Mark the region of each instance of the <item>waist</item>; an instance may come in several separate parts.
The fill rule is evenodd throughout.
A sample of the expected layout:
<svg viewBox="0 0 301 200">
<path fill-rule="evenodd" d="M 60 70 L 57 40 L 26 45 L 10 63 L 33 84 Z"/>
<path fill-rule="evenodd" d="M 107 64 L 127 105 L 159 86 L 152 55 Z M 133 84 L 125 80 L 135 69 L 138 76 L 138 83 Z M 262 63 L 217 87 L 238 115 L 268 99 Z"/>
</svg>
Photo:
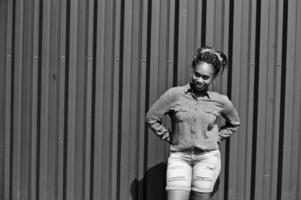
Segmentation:
<svg viewBox="0 0 301 200">
<path fill-rule="evenodd" d="M 202 149 L 197 147 L 183 148 L 184 149 L 180 148 L 175 148 L 171 145 L 169 150 L 171 153 L 176 152 L 190 153 L 197 154 L 207 153 L 213 151 L 219 151 L 219 148 L 209 149 Z"/>
</svg>

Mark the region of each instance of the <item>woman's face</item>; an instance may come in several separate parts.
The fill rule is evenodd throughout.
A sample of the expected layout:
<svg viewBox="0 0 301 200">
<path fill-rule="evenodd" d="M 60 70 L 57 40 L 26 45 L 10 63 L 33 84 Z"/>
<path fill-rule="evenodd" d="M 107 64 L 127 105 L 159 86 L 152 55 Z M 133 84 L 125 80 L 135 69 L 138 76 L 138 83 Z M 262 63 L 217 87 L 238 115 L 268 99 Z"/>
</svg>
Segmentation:
<svg viewBox="0 0 301 200">
<path fill-rule="evenodd" d="M 212 65 L 205 62 L 201 62 L 193 68 L 192 79 L 192 83 L 197 91 L 203 91 L 207 90 L 207 89 L 214 79 L 214 69 Z"/>
</svg>

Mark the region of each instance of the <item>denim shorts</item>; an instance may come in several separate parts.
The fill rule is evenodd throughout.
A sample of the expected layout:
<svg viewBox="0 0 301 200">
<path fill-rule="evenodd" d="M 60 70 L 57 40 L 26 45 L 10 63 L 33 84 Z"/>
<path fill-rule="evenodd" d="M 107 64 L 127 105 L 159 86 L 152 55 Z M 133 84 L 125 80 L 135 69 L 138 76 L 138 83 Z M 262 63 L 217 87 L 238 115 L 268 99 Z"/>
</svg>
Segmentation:
<svg viewBox="0 0 301 200">
<path fill-rule="evenodd" d="M 216 181 L 219 175 L 221 167 L 220 150 L 211 150 L 213 151 L 199 152 L 192 151 L 178 152 L 170 152 L 170 155 L 168 159 L 167 174 L 167 183 L 166 190 L 178 190 L 193 191 L 205 193 L 209 193 L 212 192 Z"/>
</svg>

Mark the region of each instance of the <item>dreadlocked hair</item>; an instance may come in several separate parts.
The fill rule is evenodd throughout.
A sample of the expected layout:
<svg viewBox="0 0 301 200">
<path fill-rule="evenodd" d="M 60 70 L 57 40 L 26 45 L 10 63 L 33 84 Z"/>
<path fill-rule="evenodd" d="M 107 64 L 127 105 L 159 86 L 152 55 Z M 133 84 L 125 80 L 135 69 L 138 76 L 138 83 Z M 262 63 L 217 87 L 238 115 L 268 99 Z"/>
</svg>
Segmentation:
<svg viewBox="0 0 301 200">
<path fill-rule="evenodd" d="M 226 55 L 223 52 L 219 51 L 216 50 L 211 47 L 201 47 L 203 48 L 198 48 L 193 58 L 192 63 L 192 67 L 194 68 L 199 64 L 203 62 L 210 64 L 214 67 L 215 70 L 214 75 L 215 76 L 219 74 L 220 72 L 222 73 L 227 67 L 228 62 L 227 59 Z"/>
</svg>

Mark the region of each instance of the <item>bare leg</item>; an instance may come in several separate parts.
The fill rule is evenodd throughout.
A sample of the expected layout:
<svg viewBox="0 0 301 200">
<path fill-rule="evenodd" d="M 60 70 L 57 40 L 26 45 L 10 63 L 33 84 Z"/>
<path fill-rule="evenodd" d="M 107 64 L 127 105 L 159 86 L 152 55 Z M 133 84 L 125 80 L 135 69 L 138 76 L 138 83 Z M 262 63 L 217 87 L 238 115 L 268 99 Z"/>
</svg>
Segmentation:
<svg viewBox="0 0 301 200">
<path fill-rule="evenodd" d="M 209 200 L 210 198 L 210 194 L 212 193 L 205 193 L 193 192 L 192 190 L 190 200 Z"/>
<path fill-rule="evenodd" d="M 189 200 L 190 191 L 189 193 L 189 191 L 175 190 L 168 190 L 167 192 L 168 200 Z"/>
</svg>

